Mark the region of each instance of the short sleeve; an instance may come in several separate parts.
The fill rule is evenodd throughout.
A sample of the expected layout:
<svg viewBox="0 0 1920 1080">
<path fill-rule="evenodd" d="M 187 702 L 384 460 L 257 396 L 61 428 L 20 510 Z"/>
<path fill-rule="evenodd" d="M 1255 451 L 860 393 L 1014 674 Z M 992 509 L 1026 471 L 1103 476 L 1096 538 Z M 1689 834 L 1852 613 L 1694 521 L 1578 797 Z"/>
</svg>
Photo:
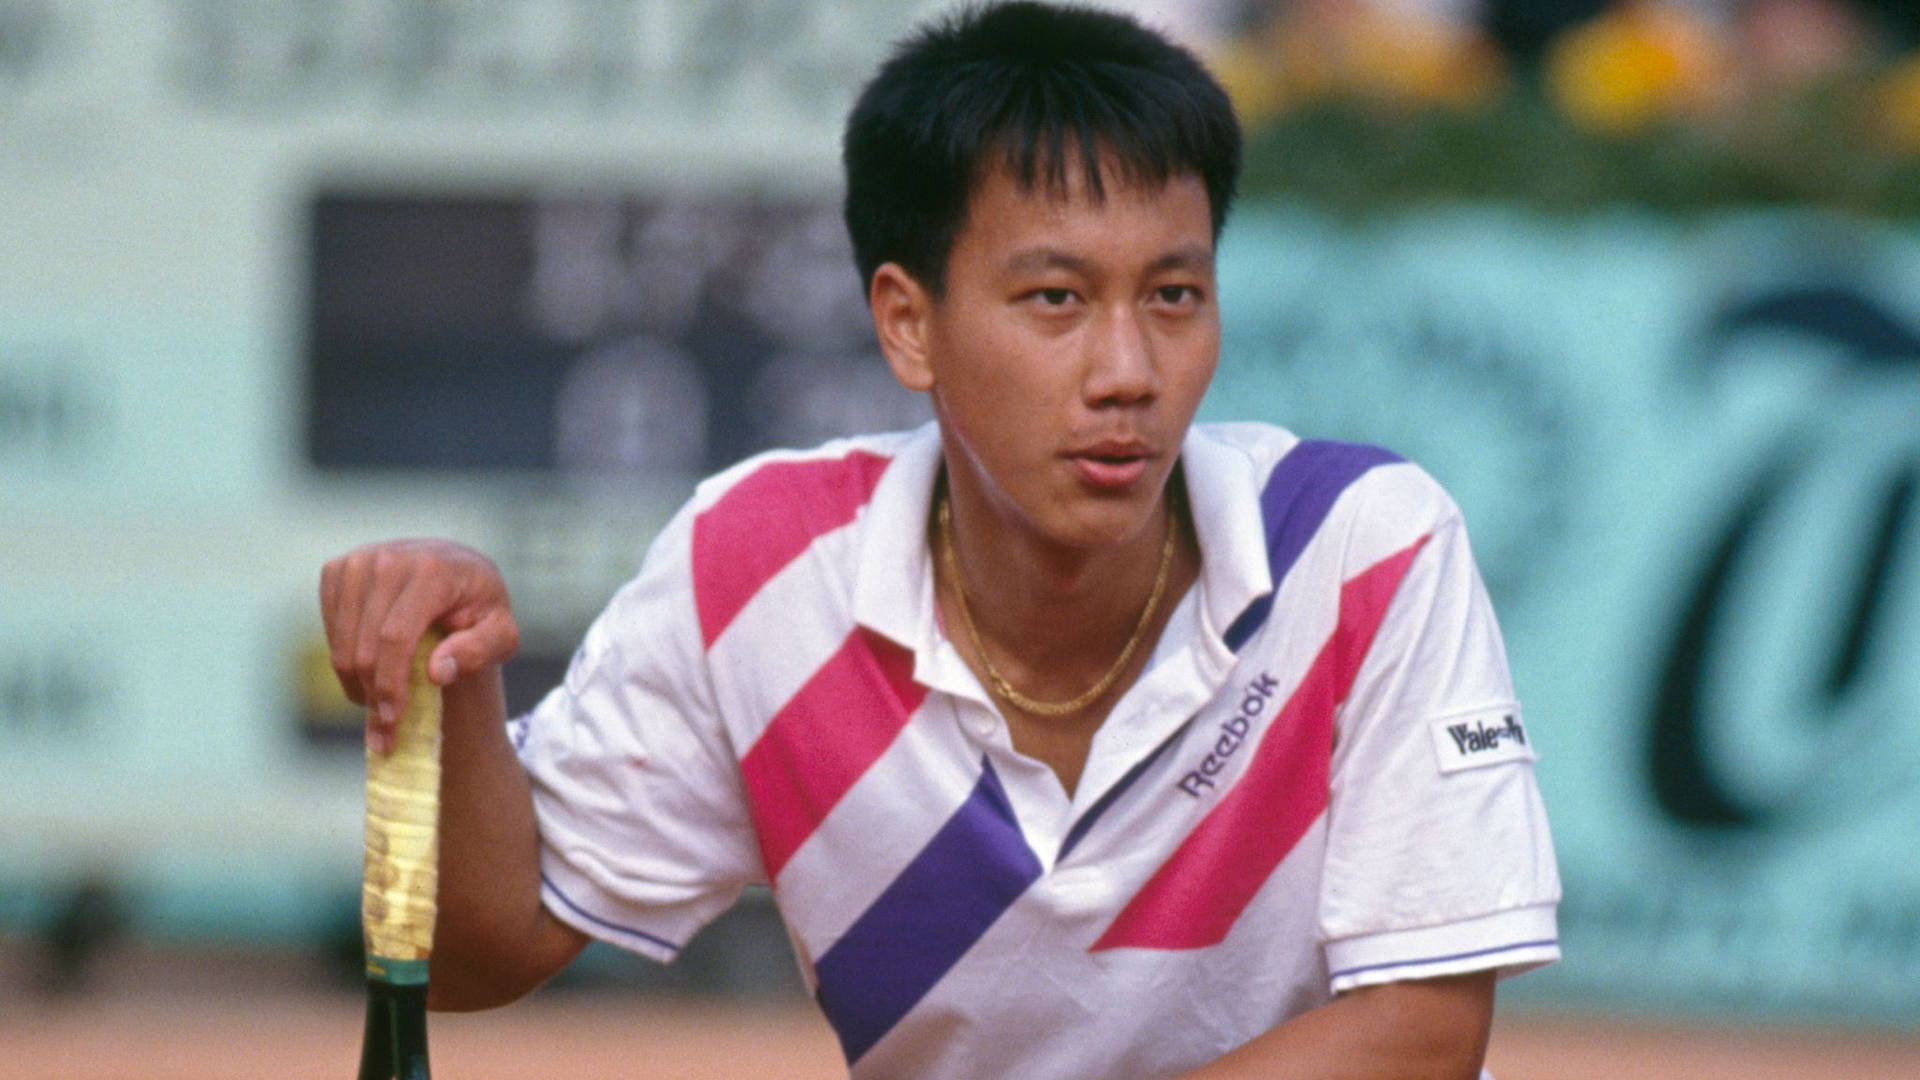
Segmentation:
<svg viewBox="0 0 1920 1080">
<path fill-rule="evenodd" d="M 1558 959 L 1555 907 L 1561 891 L 1546 816 L 1532 767 L 1537 752 L 1513 692 L 1503 642 L 1458 512 L 1436 487 L 1431 494 L 1442 507 L 1399 585 L 1338 716 L 1330 782 L 1327 853 L 1320 903 L 1320 921 L 1332 990 L 1492 969 L 1506 976 Z"/>
<path fill-rule="evenodd" d="M 665 962 L 761 874 L 737 769 L 714 704 L 695 616 L 689 567 L 690 515 L 683 512 L 659 537 L 636 578 L 618 593 L 588 631 L 562 684 L 509 729 L 531 783 L 540 837 L 543 902 L 556 917 L 596 937 Z"/>
</svg>

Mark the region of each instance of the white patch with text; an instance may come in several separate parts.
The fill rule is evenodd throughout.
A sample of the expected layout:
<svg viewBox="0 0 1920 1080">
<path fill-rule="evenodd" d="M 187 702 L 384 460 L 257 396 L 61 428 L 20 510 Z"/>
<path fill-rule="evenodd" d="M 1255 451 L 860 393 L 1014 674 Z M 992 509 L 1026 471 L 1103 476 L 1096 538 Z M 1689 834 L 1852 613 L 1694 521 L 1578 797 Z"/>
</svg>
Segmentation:
<svg viewBox="0 0 1920 1080">
<path fill-rule="evenodd" d="M 1519 760 L 1532 761 L 1537 757 L 1521 719 L 1518 705 L 1501 705 L 1435 719 L 1429 722 L 1440 770 L 1444 775 L 1471 768 Z"/>
</svg>

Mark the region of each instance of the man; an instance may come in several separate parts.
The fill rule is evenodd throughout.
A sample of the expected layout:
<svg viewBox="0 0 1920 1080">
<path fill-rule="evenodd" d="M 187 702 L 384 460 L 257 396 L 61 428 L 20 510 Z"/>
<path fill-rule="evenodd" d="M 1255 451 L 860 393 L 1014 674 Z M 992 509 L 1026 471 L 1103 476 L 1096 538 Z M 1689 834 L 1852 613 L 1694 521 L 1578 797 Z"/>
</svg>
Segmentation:
<svg viewBox="0 0 1920 1080">
<path fill-rule="evenodd" d="M 805 972 L 858 1077 L 1476 1077 L 1486 1048 L 1496 977 L 1554 960 L 1558 878 L 1499 636 L 1453 503 L 1419 470 L 1379 449 L 1304 440 L 1263 425 L 1189 426 L 1218 358 L 1214 252 L 1239 169 L 1239 132 L 1224 94 L 1189 55 L 1119 16 L 1017 3 L 967 11 L 907 42 L 862 94 L 846 129 L 847 217 L 882 351 L 902 384 L 931 395 L 936 425 L 753 459 L 703 483 L 588 634 L 563 684 L 526 718 L 504 717 L 498 670 L 517 643 L 504 583 L 483 555 L 443 541 L 363 547 L 327 565 L 321 591 L 336 670 L 385 747 L 414 642 L 433 625 L 450 634 L 429 662 L 446 700 L 440 921 L 431 994 L 437 1008 L 479 1008 L 514 1000 L 563 967 L 592 935 L 665 961 L 752 882 L 771 883 Z"/>
</svg>

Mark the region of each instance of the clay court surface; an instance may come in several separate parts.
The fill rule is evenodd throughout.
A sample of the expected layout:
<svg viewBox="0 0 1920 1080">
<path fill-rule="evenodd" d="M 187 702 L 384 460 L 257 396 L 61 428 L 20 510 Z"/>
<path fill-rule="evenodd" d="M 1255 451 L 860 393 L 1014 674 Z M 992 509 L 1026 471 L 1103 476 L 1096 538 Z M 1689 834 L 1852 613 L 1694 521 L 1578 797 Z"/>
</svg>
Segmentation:
<svg viewBox="0 0 1920 1080">
<path fill-rule="evenodd" d="M 191 956 L 144 955 L 116 962 L 87 994 L 50 999 L 24 990 L 18 972 L 0 964 L 0 1080 L 59 1077 L 75 1080 L 215 1080 L 268 1077 L 278 1080 L 344 1080 L 356 1065 L 363 999 L 348 985 L 317 986 L 309 967 L 236 955 L 200 954 Z M 434 1016 L 431 1035 L 436 1078 L 568 1077 L 572 1080 L 729 1080 L 770 1077 L 809 1080 L 844 1077 L 833 1036 L 809 1006 L 787 1002 L 747 1005 L 600 992 L 552 990 L 495 1013 Z M 1844 1033 L 1755 1028 L 1700 1029 L 1621 1020 L 1552 1017 L 1510 1010 L 1497 1022 L 1490 1065 L 1501 1080 L 1903 1080 L 1920 1076 L 1920 1033 Z"/>
</svg>

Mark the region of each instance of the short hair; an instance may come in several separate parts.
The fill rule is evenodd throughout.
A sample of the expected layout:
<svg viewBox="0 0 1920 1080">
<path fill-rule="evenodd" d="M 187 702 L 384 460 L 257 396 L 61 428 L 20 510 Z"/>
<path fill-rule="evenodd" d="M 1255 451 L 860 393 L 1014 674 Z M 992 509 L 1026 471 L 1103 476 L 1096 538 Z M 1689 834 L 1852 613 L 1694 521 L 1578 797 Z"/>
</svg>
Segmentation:
<svg viewBox="0 0 1920 1080">
<path fill-rule="evenodd" d="M 1117 172 L 1120 183 L 1159 186 L 1179 174 L 1197 174 L 1209 197 L 1213 237 L 1217 242 L 1236 188 L 1241 160 L 1241 131 L 1226 93 L 1192 54 L 1127 16 L 1083 6 L 1059 6 L 1016 0 L 968 7 L 906 38 L 862 91 L 848 118 L 842 146 L 846 181 L 844 213 L 863 290 L 882 263 L 897 262 L 937 297 L 944 291 L 947 262 L 977 184 L 997 165 L 1029 192 L 1042 183 L 1050 193 L 1066 193 L 1076 153 L 1092 199 L 1103 199 L 1102 161 Z"/>
</svg>

